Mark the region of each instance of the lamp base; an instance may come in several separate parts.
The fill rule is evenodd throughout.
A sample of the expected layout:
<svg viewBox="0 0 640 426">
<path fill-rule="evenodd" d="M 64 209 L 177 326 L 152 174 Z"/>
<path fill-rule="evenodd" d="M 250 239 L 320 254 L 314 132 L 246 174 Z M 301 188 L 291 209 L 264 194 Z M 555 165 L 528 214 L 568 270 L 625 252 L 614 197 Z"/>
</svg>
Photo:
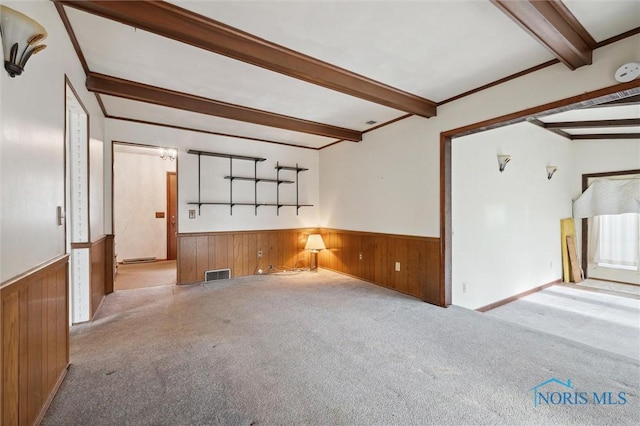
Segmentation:
<svg viewBox="0 0 640 426">
<path fill-rule="evenodd" d="M 318 260 L 317 262 L 318 251 L 316 250 L 311 250 L 310 255 L 310 263 L 309 270 L 315 272 L 319 271 L 318 270 Z"/>
</svg>

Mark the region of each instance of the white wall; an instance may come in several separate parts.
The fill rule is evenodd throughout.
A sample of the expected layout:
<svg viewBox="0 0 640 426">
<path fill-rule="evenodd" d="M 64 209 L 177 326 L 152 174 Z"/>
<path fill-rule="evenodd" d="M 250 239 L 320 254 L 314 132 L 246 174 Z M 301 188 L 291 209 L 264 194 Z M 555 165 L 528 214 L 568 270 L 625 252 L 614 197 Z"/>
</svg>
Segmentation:
<svg viewBox="0 0 640 426">
<path fill-rule="evenodd" d="M 302 227 L 315 227 L 319 225 L 318 151 L 205 134 L 201 133 L 108 119 L 108 140 L 137 143 L 178 148 L 178 229 L 179 233 L 273 229 L 284 229 Z M 282 207 L 278 217 L 275 207 L 260 207 L 256 216 L 253 207 L 236 206 L 230 216 L 228 206 L 202 206 L 201 215 L 197 215 L 198 206 L 188 206 L 188 202 L 198 201 L 198 157 L 187 153 L 189 149 L 266 158 L 266 161 L 258 163 L 258 177 L 276 178 L 275 162 L 292 167 L 297 164 L 310 170 L 300 174 L 299 194 L 301 204 L 313 204 L 315 207 L 302 207 L 298 216 L 294 207 Z M 229 160 L 202 156 L 201 180 L 202 184 L 201 200 L 206 201 L 229 202 L 229 181 L 223 178 L 229 174 Z M 235 202 L 254 202 L 253 182 L 235 181 L 233 191 Z M 271 183 L 258 183 L 258 202 L 276 202 L 276 185 Z M 233 160 L 234 175 L 253 176 L 253 162 Z M 295 203 L 295 184 L 282 184 L 281 188 L 281 202 Z M 281 178 L 293 178 L 296 173 L 282 172 Z M 196 209 L 196 219 L 189 219 L 189 209 Z"/>
<path fill-rule="evenodd" d="M 359 143 L 345 142 L 320 151 L 320 177 L 322 226 L 341 229 L 383 232 L 401 234 L 435 236 L 439 235 L 439 159 L 439 139 L 428 141 L 427 125 L 432 121 L 417 117 L 402 120 L 401 125 L 391 125 L 366 134 L 363 141 Z"/>
<path fill-rule="evenodd" d="M 412 117 L 366 134 L 363 141 L 356 145 L 344 142 L 320 151 L 320 173 L 322 185 L 320 199 L 323 225 L 335 228 L 439 237 L 439 138 L 441 132 L 467 125 L 616 84 L 612 74 L 622 64 L 637 59 L 640 34 L 594 51 L 592 65 L 571 71 L 561 64 L 555 65 L 438 107 L 438 116 L 430 119 Z"/>
<path fill-rule="evenodd" d="M 166 173 L 176 169 L 176 161 L 163 160 L 156 149 L 145 149 L 134 152 L 115 152 L 114 175 L 115 238 L 117 258 L 119 262 L 125 259 L 152 257 L 159 259 L 167 259 L 166 210 Z M 165 212 L 165 218 L 160 219 L 155 217 L 155 212 Z"/>
<path fill-rule="evenodd" d="M 64 206 L 64 125 L 65 73 L 91 114 L 91 136 L 98 141 L 103 139 L 103 119 L 94 96 L 89 94 L 84 87 L 85 76 L 66 32 L 53 3 L 49 1 L 40 0 L 25 2 L 2 2 L 7 6 L 26 14 L 42 24 L 47 29 L 46 49 L 30 59 L 23 74 L 11 79 L 3 68 L 0 74 L 0 114 L 2 118 L 0 149 L 0 188 L 2 203 L 0 210 L 0 281 L 5 281 L 65 253 L 64 228 L 57 225 L 56 206 Z M 93 183 L 102 188 L 102 181 L 98 182 L 99 177 L 95 175 Z M 100 220 L 94 215 L 92 220 Z"/>
<path fill-rule="evenodd" d="M 452 178 L 452 304 L 474 309 L 558 279 L 562 276 L 560 233 L 560 220 L 571 216 L 571 203 L 570 190 L 571 174 L 570 141 L 529 123 L 522 123 L 455 139 L 452 144 L 452 168 L 457 171 Z M 497 154 L 510 154 L 512 159 L 502 174 L 498 169 Z M 557 165 L 558 170 L 551 180 L 547 180 L 546 165 Z"/>
</svg>

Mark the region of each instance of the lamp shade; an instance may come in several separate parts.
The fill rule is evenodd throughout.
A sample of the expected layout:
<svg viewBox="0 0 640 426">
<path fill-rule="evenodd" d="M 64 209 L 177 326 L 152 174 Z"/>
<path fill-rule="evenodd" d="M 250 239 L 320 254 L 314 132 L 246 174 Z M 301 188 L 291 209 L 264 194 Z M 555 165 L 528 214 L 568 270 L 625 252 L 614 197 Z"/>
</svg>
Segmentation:
<svg viewBox="0 0 640 426">
<path fill-rule="evenodd" d="M 5 63 L 5 68 L 11 77 L 15 77 L 23 72 L 25 64 L 32 55 L 38 53 L 47 46 L 39 43 L 46 38 L 47 33 L 43 26 L 27 16 L 8 7 L 0 5 L 0 31 L 2 35 L 3 54 Z"/>
<path fill-rule="evenodd" d="M 321 235 L 319 234 L 311 234 L 308 238 L 305 246 L 305 250 L 310 250 L 314 251 L 327 249 L 326 248 L 326 247 L 323 240 Z"/>
</svg>

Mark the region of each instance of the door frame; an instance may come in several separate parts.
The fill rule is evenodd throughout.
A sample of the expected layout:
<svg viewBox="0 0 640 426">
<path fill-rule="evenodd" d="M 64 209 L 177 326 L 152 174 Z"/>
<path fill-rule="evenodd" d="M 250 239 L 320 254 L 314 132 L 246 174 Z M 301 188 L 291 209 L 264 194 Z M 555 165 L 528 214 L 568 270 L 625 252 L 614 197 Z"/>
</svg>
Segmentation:
<svg viewBox="0 0 640 426">
<path fill-rule="evenodd" d="M 159 149 L 163 148 L 170 149 L 175 149 L 177 153 L 179 150 L 175 147 L 154 145 L 118 140 L 111 140 L 110 143 L 111 159 L 110 157 L 111 168 L 110 166 L 111 174 L 110 180 L 111 182 L 110 195 L 111 201 L 110 205 L 111 221 L 111 234 L 115 240 L 115 175 L 114 171 L 115 153 L 115 145 L 123 145 L 154 149 Z M 178 182 L 179 154 L 175 158 L 176 165 L 175 169 L 176 177 L 176 186 Z M 178 209 L 176 209 L 176 222 L 179 223 L 178 220 Z M 179 188 L 176 189 L 176 197 L 178 197 Z"/>
<path fill-rule="evenodd" d="M 166 259 L 170 261 L 169 251 L 170 253 L 171 228 L 170 207 L 170 177 L 175 175 L 175 226 L 176 230 L 175 231 L 176 235 L 175 236 L 176 254 L 175 258 L 170 260 L 177 260 L 177 242 L 178 220 L 178 186 L 177 163 L 176 165 L 176 171 L 170 172 L 166 172 L 166 217 L 166 230 L 167 234 L 166 239 L 167 248 Z"/>
</svg>

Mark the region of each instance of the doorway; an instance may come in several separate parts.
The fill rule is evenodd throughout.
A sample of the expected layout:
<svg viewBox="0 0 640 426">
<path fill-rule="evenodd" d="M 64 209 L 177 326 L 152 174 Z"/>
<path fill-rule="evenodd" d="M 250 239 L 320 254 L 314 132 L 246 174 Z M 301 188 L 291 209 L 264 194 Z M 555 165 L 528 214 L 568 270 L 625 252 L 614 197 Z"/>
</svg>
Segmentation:
<svg viewBox="0 0 640 426">
<path fill-rule="evenodd" d="M 113 141 L 113 215 L 117 269 L 114 287 L 115 291 L 172 285 L 176 284 L 177 274 L 176 260 L 177 236 L 177 156 L 175 150 L 161 147 Z"/>
</svg>

